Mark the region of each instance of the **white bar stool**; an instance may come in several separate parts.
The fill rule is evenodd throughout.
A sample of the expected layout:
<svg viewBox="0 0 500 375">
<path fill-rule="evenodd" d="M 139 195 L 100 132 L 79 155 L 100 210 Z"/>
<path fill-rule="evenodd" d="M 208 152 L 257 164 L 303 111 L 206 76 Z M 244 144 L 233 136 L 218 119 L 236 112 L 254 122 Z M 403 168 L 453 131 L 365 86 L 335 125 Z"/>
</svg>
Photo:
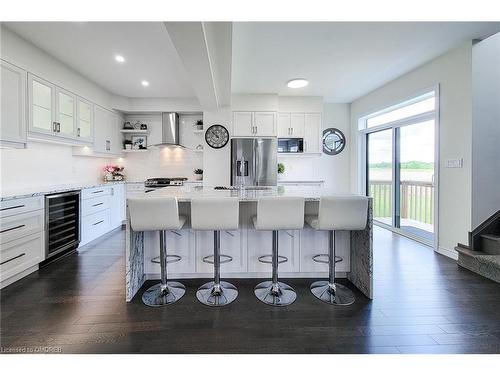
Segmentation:
<svg viewBox="0 0 500 375">
<path fill-rule="evenodd" d="M 128 200 L 131 227 L 133 231 L 159 231 L 160 251 L 159 261 L 161 270 L 161 281 L 145 291 L 142 297 L 143 304 L 153 307 L 157 307 L 167 305 L 175 302 L 181 298 L 185 293 L 185 286 L 179 282 L 171 281 L 167 281 L 167 263 L 180 261 L 182 258 L 177 255 L 167 255 L 166 230 L 180 230 L 186 221 L 186 217 L 178 215 L 178 203 L 176 198 L 149 198 L 132 198 Z"/>
<path fill-rule="evenodd" d="M 227 305 L 234 301 L 238 296 L 238 292 L 236 287 L 230 283 L 220 280 L 220 264 L 232 261 L 232 257 L 227 255 L 220 255 L 220 230 L 234 230 L 238 229 L 239 219 L 239 203 L 238 198 L 193 198 L 191 201 L 191 225 L 194 230 L 214 230 L 214 255 L 202 258 L 204 262 L 214 264 L 214 280 L 204 284 L 198 290 L 196 294 L 198 300 L 202 303 L 209 306 L 222 306 Z"/>
<path fill-rule="evenodd" d="M 329 254 L 320 254 L 313 256 L 313 260 L 317 262 L 329 264 L 329 277 L 328 281 L 317 281 L 310 285 L 310 289 L 313 294 L 322 301 L 334 305 L 349 305 L 355 302 L 355 298 L 354 293 L 348 288 L 335 282 L 335 264 L 343 260 L 341 257 L 335 256 L 335 230 L 362 230 L 366 227 L 367 221 L 368 198 L 363 196 L 333 196 L 331 197 L 321 197 L 319 207 L 318 216 L 306 216 L 305 220 L 314 230 L 325 230 L 329 231 Z M 322 260 L 325 256 L 328 260 Z"/>
<path fill-rule="evenodd" d="M 256 230 L 272 230 L 272 255 L 267 255 L 259 257 L 260 262 L 272 264 L 272 280 L 259 283 L 254 290 L 256 297 L 261 301 L 269 305 L 278 306 L 284 306 L 289 305 L 295 301 L 297 295 L 293 288 L 286 284 L 278 281 L 278 264 L 286 262 L 287 258 L 278 254 L 278 230 L 289 230 L 302 229 L 304 225 L 304 198 L 298 197 L 263 197 L 258 199 L 257 208 L 257 216 L 253 216 L 253 223 Z M 271 260 L 267 260 L 270 256 Z"/>
</svg>

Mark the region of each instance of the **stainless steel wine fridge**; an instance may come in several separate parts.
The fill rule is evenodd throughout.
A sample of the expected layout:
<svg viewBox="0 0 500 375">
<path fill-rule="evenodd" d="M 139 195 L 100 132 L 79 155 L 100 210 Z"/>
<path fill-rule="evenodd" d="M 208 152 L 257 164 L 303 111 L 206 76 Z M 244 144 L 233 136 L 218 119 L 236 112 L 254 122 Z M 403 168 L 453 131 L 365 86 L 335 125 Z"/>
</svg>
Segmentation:
<svg viewBox="0 0 500 375">
<path fill-rule="evenodd" d="M 45 196 L 45 224 L 46 230 L 45 243 L 45 249 L 46 261 L 65 252 L 69 252 L 77 248 L 80 241 L 80 191 L 72 191 L 63 193 L 48 195 Z"/>
</svg>

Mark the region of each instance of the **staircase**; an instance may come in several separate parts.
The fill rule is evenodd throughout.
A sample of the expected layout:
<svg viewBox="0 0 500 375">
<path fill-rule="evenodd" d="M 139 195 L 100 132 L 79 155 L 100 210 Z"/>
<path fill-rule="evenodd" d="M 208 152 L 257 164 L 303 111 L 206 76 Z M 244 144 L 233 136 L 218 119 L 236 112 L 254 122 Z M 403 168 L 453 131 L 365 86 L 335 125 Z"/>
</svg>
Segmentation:
<svg viewBox="0 0 500 375">
<path fill-rule="evenodd" d="M 500 283 L 500 211 L 493 215 L 476 229 L 469 233 L 469 245 L 458 244 L 455 248 L 459 255 L 457 263 L 458 265 L 487 278 Z"/>
</svg>

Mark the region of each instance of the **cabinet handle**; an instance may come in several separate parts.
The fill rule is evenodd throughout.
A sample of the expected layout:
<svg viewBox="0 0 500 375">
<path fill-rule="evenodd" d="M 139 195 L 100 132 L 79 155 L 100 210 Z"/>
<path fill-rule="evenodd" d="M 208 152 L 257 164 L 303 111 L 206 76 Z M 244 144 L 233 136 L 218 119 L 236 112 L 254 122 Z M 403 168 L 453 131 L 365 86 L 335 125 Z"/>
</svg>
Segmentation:
<svg viewBox="0 0 500 375">
<path fill-rule="evenodd" d="M 5 264 L 21 257 L 25 255 L 26 255 L 26 253 L 22 253 L 12 258 L 7 260 L 0 263 L 0 265 L 4 265 Z"/>
<path fill-rule="evenodd" d="M 21 208 L 26 206 L 24 205 L 16 205 L 18 206 L 13 206 L 0 209 L 0 211 L 4 211 L 12 209 Z"/>
<path fill-rule="evenodd" d="M 102 202 L 97 204 L 91 205 L 94 207 L 99 206 L 105 204 Z"/>
<path fill-rule="evenodd" d="M 20 225 L 10 228 L 0 231 L 0 233 L 4 233 L 17 229 L 21 229 L 19 228 L 25 227 L 24 223 L 23 225 Z"/>
<path fill-rule="evenodd" d="M 109 151 L 110 151 L 110 141 L 108 140 L 106 140 L 106 150 Z"/>
<path fill-rule="evenodd" d="M 308 141 L 304 140 L 304 151 L 307 151 L 307 142 Z"/>
<path fill-rule="evenodd" d="M 232 237 L 236 236 L 232 233 L 228 231 L 225 231 L 225 233 Z"/>
<path fill-rule="evenodd" d="M 285 231 L 288 236 L 290 237 L 294 237 L 294 235 L 287 231 Z"/>
<path fill-rule="evenodd" d="M 81 136 L 80 133 L 80 128 L 78 128 L 77 131 L 77 136 L 80 137 Z"/>
<path fill-rule="evenodd" d="M 56 125 L 57 127 L 57 132 L 60 133 L 60 124 L 58 121 Z"/>
<path fill-rule="evenodd" d="M 92 192 L 92 194 L 101 193 L 105 191 L 103 190 L 100 190 Z"/>
<path fill-rule="evenodd" d="M 179 233 L 179 232 L 171 230 L 171 233 L 173 233 L 177 235 L 177 236 L 181 236 L 183 235 Z"/>
<path fill-rule="evenodd" d="M 102 221 L 99 221 L 95 223 L 91 224 L 94 226 L 100 224 L 104 222 L 104 220 L 100 220 Z"/>
<path fill-rule="evenodd" d="M 52 128 L 53 132 L 57 132 L 57 122 L 53 122 L 53 124 Z"/>
</svg>

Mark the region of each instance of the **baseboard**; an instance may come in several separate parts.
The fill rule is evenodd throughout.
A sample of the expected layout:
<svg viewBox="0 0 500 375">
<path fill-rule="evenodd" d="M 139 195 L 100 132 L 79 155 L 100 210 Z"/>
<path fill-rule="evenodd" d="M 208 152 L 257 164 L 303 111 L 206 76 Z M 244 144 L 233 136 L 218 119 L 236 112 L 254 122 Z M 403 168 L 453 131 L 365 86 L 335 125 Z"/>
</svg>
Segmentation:
<svg viewBox="0 0 500 375">
<path fill-rule="evenodd" d="M 458 260 L 458 253 L 456 250 L 452 250 L 442 247 L 438 247 L 436 251 L 438 253 L 445 256 L 450 258 L 454 260 Z"/>
</svg>

